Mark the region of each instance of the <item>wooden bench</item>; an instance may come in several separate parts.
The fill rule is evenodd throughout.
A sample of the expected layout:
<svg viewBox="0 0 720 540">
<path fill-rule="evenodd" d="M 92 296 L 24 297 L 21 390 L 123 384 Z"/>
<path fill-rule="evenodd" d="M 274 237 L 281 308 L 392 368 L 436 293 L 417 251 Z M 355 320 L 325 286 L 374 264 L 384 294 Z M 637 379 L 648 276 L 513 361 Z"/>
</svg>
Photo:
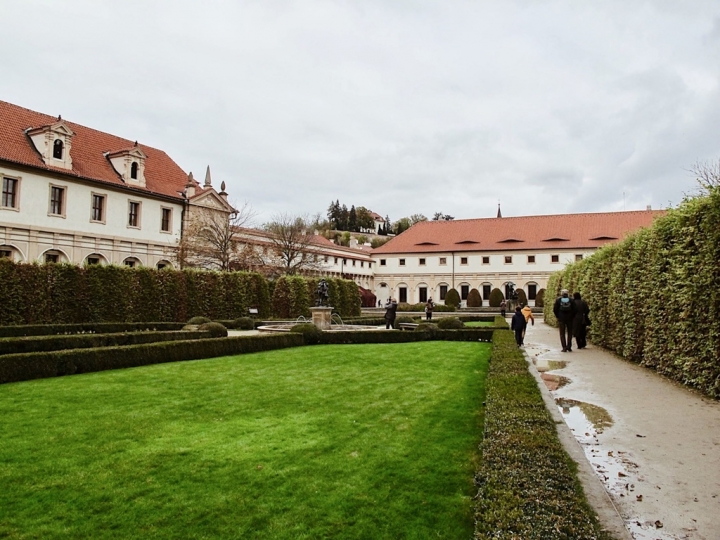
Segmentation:
<svg viewBox="0 0 720 540">
<path fill-rule="evenodd" d="M 258 308 L 249 308 L 248 311 L 250 315 L 251 316 L 255 316 L 259 314 Z"/>
<path fill-rule="evenodd" d="M 405 330 L 414 331 L 415 329 L 418 325 L 417 323 L 400 323 L 397 325 L 399 330 Z"/>
</svg>

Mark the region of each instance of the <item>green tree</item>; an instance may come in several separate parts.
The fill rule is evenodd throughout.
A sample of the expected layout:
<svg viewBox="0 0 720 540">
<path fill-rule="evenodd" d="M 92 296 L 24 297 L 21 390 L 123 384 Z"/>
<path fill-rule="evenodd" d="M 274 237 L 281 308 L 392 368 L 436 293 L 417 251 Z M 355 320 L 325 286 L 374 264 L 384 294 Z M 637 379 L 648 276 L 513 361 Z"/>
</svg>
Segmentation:
<svg viewBox="0 0 720 540">
<path fill-rule="evenodd" d="M 503 299 L 504 301 L 504 296 L 502 292 L 499 288 L 494 288 L 491 292 L 489 300 L 489 305 L 492 307 L 499 307 Z"/>
<path fill-rule="evenodd" d="M 482 307 L 482 299 L 480 294 L 477 289 L 473 288 L 469 292 L 467 300 L 467 307 Z"/>
<path fill-rule="evenodd" d="M 457 308 L 460 306 L 461 301 L 459 293 L 456 289 L 449 289 L 446 294 L 444 302 L 445 302 L 445 305 L 450 306 Z"/>
</svg>

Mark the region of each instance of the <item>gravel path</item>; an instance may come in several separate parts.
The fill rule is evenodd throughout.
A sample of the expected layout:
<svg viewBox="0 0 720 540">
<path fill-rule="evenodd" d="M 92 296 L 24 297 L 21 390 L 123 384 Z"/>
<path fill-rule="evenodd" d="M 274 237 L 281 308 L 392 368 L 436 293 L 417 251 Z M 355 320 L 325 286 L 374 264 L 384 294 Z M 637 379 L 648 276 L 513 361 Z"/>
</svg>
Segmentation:
<svg viewBox="0 0 720 540">
<path fill-rule="evenodd" d="M 557 410 L 570 428 L 582 451 L 574 453 L 581 461 L 583 454 L 605 488 L 632 537 L 638 539 L 673 539 L 720 540 L 720 403 L 667 380 L 650 370 L 634 365 L 590 344 L 587 349 L 561 353 L 557 330 L 543 323 L 541 319 L 528 329 L 525 341 L 527 355 L 557 402 Z"/>
</svg>

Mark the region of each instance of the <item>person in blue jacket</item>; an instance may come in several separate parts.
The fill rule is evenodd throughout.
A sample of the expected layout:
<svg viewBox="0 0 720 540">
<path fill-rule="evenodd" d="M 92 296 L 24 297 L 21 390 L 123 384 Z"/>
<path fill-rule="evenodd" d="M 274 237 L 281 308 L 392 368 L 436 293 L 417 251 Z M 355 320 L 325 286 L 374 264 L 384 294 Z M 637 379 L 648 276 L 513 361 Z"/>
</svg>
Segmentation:
<svg viewBox="0 0 720 540">
<path fill-rule="evenodd" d="M 512 318 L 511 323 L 511 330 L 514 330 L 516 342 L 518 346 L 523 346 L 523 335 L 525 330 L 527 326 L 527 322 L 521 310 L 520 306 L 515 307 L 515 313 Z"/>
</svg>

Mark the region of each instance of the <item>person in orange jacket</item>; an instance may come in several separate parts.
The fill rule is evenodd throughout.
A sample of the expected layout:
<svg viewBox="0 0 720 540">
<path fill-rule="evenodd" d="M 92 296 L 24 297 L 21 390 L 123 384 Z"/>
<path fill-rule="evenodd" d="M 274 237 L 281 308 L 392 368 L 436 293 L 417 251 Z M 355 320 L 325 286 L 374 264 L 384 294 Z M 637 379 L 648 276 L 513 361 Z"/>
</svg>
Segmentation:
<svg viewBox="0 0 720 540">
<path fill-rule="evenodd" d="M 526 304 L 521 311 L 525 319 L 526 323 L 525 327 L 522 334 L 523 341 L 524 343 L 525 331 L 526 333 L 527 324 L 530 323 L 534 326 L 534 319 L 531 308 Z"/>
</svg>

